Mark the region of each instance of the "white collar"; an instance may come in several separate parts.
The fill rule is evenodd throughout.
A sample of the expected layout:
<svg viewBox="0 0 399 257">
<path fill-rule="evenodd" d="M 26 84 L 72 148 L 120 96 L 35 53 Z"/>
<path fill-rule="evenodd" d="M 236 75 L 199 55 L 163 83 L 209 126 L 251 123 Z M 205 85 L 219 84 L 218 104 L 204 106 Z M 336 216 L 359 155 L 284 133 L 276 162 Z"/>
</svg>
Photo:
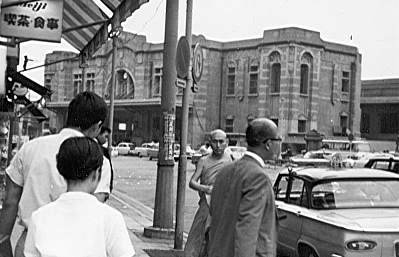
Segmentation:
<svg viewBox="0 0 399 257">
<path fill-rule="evenodd" d="M 64 135 L 69 135 L 73 137 L 73 136 L 76 137 L 82 137 L 86 136 L 80 131 L 72 128 L 64 128 L 58 133 Z"/>
<path fill-rule="evenodd" d="M 257 154 L 253 152 L 247 151 L 245 151 L 244 155 L 246 155 L 251 157 L 257 161 L 261 166 L 263 168 L 267 167 L 266 166 L 264 160 Z"/>
</svg>

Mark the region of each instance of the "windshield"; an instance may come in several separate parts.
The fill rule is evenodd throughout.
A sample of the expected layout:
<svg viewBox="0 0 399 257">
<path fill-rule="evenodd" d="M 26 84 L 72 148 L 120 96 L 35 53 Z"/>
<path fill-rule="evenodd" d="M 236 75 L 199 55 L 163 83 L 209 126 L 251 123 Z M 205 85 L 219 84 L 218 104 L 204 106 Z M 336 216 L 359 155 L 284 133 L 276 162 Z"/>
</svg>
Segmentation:
<svg viewBox="0 0 399 257">
<path fill-rule="evenodd" d="M 399 208 L 399 180 L 339 180 L 335 181 L 330 181 L 314 186 L 311 193 L 311 204 L 314 209 L 327 209 L 350 208 L 370 208 L 393 207 Z"/>
<path fill-rule="evenodd" d="M 357 141 L 351 143 L 350 145 L 349 141 L 335 141 L 323 140 L 323 148 L 331 150 L 342 151 L 362 152 L 371 152 L 370 144 L 366 141 L 361 142 Z"/>
</svg>

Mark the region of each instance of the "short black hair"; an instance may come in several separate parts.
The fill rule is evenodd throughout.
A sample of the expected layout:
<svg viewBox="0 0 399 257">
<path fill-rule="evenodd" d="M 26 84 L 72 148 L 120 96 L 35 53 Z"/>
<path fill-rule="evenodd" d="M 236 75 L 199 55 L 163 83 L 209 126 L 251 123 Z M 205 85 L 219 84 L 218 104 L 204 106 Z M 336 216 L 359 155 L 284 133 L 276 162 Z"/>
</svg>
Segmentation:
<svg viewBox="0 0 399 257">
<path fill-rule="evenodd" d="M 107 116 L 107 106 L 105 102 L 101 97 L 96 94 L 92 92 L 85 91 L 77 95 L 70 103 L 68 107 L 68 110 L 66 126 L 69 127 L 76 127 L 82 130 L 87 130 L 93 125 L 101 121 L 103 123 Z"/>
<path fill-rule="evenodd" d="M 108 127 L 103 125 L 100 130 L 100 134 L 103 134 L 105 132 L 111 133 L 111 129 Z"/>
<path fill-rule="evenodd" d="M 101 149 L 97 142 L 92 139 L 88 137 L 73 137 L 65 140 L 61 145 L 58 153 L 56 157 L 57 164 L 57 168 L 60 174 L 68 181 L 83 181 L 88 178 L 91 173 L 95 171 L 102 166 L 103 162 L 103 154 Z"/>
</svg>

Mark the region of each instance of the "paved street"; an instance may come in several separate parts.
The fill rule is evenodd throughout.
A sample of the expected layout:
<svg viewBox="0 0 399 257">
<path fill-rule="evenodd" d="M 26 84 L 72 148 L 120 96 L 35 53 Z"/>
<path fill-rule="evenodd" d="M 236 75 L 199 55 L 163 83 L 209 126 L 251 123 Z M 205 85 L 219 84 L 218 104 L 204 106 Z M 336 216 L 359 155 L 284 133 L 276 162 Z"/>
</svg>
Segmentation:
<svg viewBox="0 0 399 257">
<path fill-rule="evenodd" d="M 130 156 L 119 156 L 113 158 L 113 166 L 115 171 L 114 188 L 117 191 L 125 194 L 139 201 L 145 205 L 153 209 L 154 205 L 156 181 L 157 161 L 155 160 L 150 161 L 147 157 L 141 158 Z M 185 211 L 185 233 L 189 231 L 193 219 L 196 211 L 199 198 L 197 193 L 188 187 L 188 183 L 196 167 L 188 159 L 187 166 L 187 179 Z M 174 180 L 173 201 L 176 202 L 176 189 L 178 164 L 176 161 L 174 169 Z M 271 176 L 273 182 L 278 171 L 277 167 Z"/>
</svg>

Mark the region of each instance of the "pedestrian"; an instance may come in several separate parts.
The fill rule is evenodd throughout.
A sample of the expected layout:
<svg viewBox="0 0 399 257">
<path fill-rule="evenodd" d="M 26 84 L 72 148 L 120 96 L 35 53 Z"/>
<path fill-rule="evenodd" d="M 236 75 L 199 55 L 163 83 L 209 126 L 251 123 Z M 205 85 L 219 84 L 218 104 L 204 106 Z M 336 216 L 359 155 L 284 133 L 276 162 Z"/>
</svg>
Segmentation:
<svg viewBox="0 0 399 257">
<path fill-rule="evenodd" d="M 210 229 L 210 235 L 208 256 L 213 257 L 228 257 L 232 256 L 241 257 L 276 257 L 276 214 L 273 189 L 266 169 L 265 160 L 271 160 L 279 157 L 281 140 L 279 136 L 277 127 L 273 121 L 265 118 L 259 118 L 252 121 L 246 129 L 247 150 L 242 158 L 233 163 L 223 167 L 217 176 L 212 193 L 210 212 L 212 219 Z"/>
<path fill-rule="evenodd" d="M 185 257 L 193 257 L 206 256 L 207 242 L 208 241 L 207 234 L 210 222 L 209 209 L 209 201 L 212 188 L 216 175 L 222 167 L 228 163 L 232 162 L 232 157 L 225 152 L 228 142 L 226 134 L 223 130 L 218 129 L 211 132 L 210 137 L 210 146 L 212 149 L 212 153 L 204 156 L 199 160 L 195 171 L 190 180 L 189 186 L 198 192 L 200 197 L 199 206 L 196 213 L 190 230 L 188 236 L 184 251 Z"/>
<path fill-rule="evenodd" d="M 6 194 L 0 216 L 0 256 L 12 256 L 10 237 L 18 212 L 19 222 L 23 226 L 23 231 L 15 247 L 15 257 L 23 256 L 23 251 L 27 230 L 32 213 L 40 207 L 57 199 L 61 193 L 66 192 L 67 186 L 65 179 L 58 172 L 56 166 L 56 155 L 62 142 L 68 138 L 79 136 L 87 136 L 93 138 L 97 136 L 107 116 L 107 107 L 105 101 L 99 96 L 91 92 L 82 92 L 75 97 L 70 103 L 68 107 L 67 114 L 66 127 L 57 134 L 40 137 L 26 143 L 22 147 L 13 158 L 9 166 L 6 170 Z M 110 166 L 108 160 L 104 158 L 102 170 L 102 177 L 94 194 L 101 202 L 105 201 L 110 192 Z"/>
<path fill-rule="evenodd" d="M 110 192 L 112 192 L 113 186 L 113 182 L 114 172 L 113 170 L 111 158 L 108 147 L 108 143 L 109 137 L 111 133 L 111 129 L 110 128 L 103 125 L 100 130 L 100 132 L 96 139 L 100 145 L 103 152 L 104 157 L 107 158 L 110 164 L 111 177 L 110 182 Z"/>
<path fill-rule="evenodd" d="M 66 256 L 83 257 L 87 256 L 106 257 L 132 257 L 135 253 L 122 214 L 114 208 L 100 202 L 92 195 L 96 189 L 102 175 L 101 168 L 103 161 L 102 149 L 93 139 L 86 137 L 73 137 L 65 140 L 61 145 L 56 158 L 57 168 L 60 174 L 67 181 L 67 192 L 61 194 L 58 199 L 41 207 L 33 212 L 28 231 L 24 252 L 26 257 L 39 257 L 46 256 L 59 257 Z"/>
</svg>

